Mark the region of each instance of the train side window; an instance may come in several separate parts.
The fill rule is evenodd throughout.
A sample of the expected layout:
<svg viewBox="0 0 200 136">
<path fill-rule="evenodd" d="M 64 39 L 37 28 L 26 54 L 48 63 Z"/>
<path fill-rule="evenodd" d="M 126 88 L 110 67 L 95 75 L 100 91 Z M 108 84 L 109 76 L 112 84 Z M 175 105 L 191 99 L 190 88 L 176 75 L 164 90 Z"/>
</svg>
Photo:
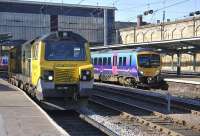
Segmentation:
<svg viewBox="0 0 200 136">
<path fill-rule="evenodd" d="M 119 66 L 122 66 L 122 57 L 119 57 Z"/>
<path fill-rule="evenodd" d="M 103 59 L 103 64 L 104 66 L 107 65 L 107 58 L 105 56 Z"/>
<path fill-rule="evenodd" d="M 123 66 L 126 66 L 126 57 L 123 57 Z"/>
<path fill-rule="evenodd" d="M 132 60 L 132 56 L 130 54 L 130 60 L 129 64 L 131 67 L 132 63 L 131 65 Z"/>
<path fill-rule="evenodd" d="M 33 59 L 36 60 L 38 59 L 38 55 L 39 51 L 38 53 L 39 50 L 38 45 L 40 44 L 36 43 L 33 45 Z"/>
<path fill-rule="evenodd" d="M 94 59 L 92 57 L 91 60 L 92 64 L 94 64 Z"/>
<path fill-rule="evenodd" d="M 98 61 L 98 65 L 102 65 L 102 58 L 99 58 Z"/>
<path fill-rule="evenodd" d="M 97 65 L 97 58 L 94 58 L 94 65 Z"/>
<path fill-rule="evenodd" d="M 111 64 L 111 57 L 108 57 L 108 66 L 112 65 Z"/>
</svg>

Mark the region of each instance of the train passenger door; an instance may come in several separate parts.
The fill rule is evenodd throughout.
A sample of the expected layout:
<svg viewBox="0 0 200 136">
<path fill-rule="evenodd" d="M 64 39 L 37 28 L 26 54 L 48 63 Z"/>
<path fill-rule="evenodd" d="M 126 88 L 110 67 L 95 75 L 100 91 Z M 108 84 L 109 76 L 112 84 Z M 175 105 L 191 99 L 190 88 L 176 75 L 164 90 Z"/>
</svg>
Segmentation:
<svg viewBox="0 0 200 136">
<path fill-rule="evenodd" d="M 118 73 L 117 70 L 117 56 L 113 56 L 112 70 L 113 75 L 116 75 Z"/>
</svg>

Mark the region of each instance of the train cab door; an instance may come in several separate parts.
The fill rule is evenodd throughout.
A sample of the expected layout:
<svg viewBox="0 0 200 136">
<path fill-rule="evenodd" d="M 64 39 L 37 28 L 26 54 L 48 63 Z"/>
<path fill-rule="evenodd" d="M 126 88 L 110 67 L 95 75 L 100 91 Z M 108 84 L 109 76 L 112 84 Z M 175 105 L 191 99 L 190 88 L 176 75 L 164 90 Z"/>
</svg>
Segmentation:
<svg viewBox="0 0 200 136">
<path fill-rule="evenodd" d="M 40 61 L 39 56 L 40 52 L 39 47 L 39 43 L 34 43 L 31 49 L 31 55 L 32 53 L 31 58 L 31 68 L 30 73 L 31 71 L 31 77 L 32 83 L 33 85 L 37 85 L 38 80 L 40 76 Z"/>
<path fill-rule="evenodd" d="M 117 73 L 117 56 L 115 55 L 113 56 L 112 69 L 112 73 L 113 75 L 117 75 L 118 71 Z"/>
</svg>

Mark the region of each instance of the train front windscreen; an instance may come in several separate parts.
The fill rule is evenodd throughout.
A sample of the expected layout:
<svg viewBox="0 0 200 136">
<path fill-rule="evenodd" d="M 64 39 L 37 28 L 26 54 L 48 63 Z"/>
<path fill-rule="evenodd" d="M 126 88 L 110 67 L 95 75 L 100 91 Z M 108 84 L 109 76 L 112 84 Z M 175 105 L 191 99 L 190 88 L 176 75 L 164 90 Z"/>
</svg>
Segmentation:
<svg viewBox="0 0 200 136">
<path fill-rule="evenodd" d="M 82 61 L 86 60 L 86 58 L 85 47 L 83 43 L 79 43 L 66 41 L 58 41 L 56 42 L 52 42 L 46 43 L 45 50 L 45 59 L 51 61 Z"/>
<path fill-rule="evenodd" d="M 155 68 L 160 66 L 160 55 L 154 54 L 141 54 L 143 55 L 138 55 L 138 64 L 140 67 L 149 68 Z"/>
</svg>

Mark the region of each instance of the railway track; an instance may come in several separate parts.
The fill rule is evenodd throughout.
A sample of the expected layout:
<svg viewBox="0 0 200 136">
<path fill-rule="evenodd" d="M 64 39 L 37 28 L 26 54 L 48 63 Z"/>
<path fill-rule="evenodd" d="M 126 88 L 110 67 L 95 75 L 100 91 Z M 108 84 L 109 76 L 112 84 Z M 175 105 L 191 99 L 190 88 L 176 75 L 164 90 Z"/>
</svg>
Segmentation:
<svg viewBox="0 0 200 136">
<path fill-rule="evenodd" d="M 124 118 L 129 119 L 130 122 L 135 122 L 139 124 L 145 128 L 149 128 L 145 131 L 148 132 L 148 129 L 152 130 L 151 131 L 155 130 L 163 134 L 163 135 L 178 136 L 199 136 L 200 134 L 200 129 L 198 125 L 193 125 L 183 120 L 173 117 L 172 116 L 163 114 L 159 112 L 155 112 L 155 111 L 151 109 L 145 108 L 143 106 L 133 105 L 135 104 L 125 102 L 121 99 L 117 99 L 113 96 L 107 96 L 98 94 L 93 96 L 89 101 L 111 109 L 119 111 Z"/>
<path fill-rule="evenodd" d="M 90 100 L 87 106 L 88 107 L 78 107 L 74 110 L 79 114 L 79 119 L 83 120 L 94 126 L 99 129 L 106 134 L 110 136 L 117 136 L 121 135 L 126 136 L 138 136 L 142 135 L 147 136 L 165 136 L 164 133 L 157 131 L 159 130 L 154 130 L 151 128 L 145 127 L 140 125 L 140 123 L 136 122 L 130 122 L 130 119 L 126 118 L 125 119 L 122 115 L 120 111 L 109 108 L 106 108 L 96 104 L 93 103 L 92 104 Z M 44 103 L 49 106 L 47 107 L 52 106 L 60 111 L 65 111 L 65 106 L 57 101 L 54 103 Z M 54 115 L 57 116 L 52 118 L 61 118 L 61 124 L 59 121 L 58 124 L 60 125 L 68 132 L 67 130 L 71 128 L 65 129 L 65 125 L 64 128 L 62 125 L 67 115 L 68 114 L 64 115 L 64 118 L 60 117 L 58 113 Z M 80 126 L 80 128 L 84 128 L 87 130 L 86 126 Z M 81 131 L 78 135 L 84 135 Z M 72 122 L 72 121 L 73 120 L 70 121 L 66 120 L 66 122 Z M 79 125 L 74 125 L 75 127 L 79 127 Z M 74 122 L 76 122 L 77 121 L 73 121 Z M 92 134 L 95 135 L 97 134 Z"/>
<path fill-rule="evenodd" d="M 101 131 L 100 130 L 96 128 L 92 125 L 85 121 L 81 118 L 79 113 L 75 111 L 69 110 L 49 110 L 51 111 L 47 111 L 47 112 L 54 121 L 66 131 L 69 135 L 74 136 L 106 136 L 106 134 Z"/>
<path fill-rule="evenodd" d="M 89 114 L 79 107 L 67 107 L 70 105 L 66 105 L 64 101 L 52 100 L 54 101 L 44 102 L 40 103 L 40 106 L 51 116 L 54 121 L 66 131 L 69 135 L 76 136 L 107 136 L 105 135 L 112 136 L 119 136 L 114 132 L 89 116 L 91 115 Z"/>
<path fill-rule="evenodd" d="M 165 136 L 166 134 L 162 132 L 155 129 L 149 128 L 151 127 L 141 125 L 138 121 L 127 118 L 124 113 L 117 109 L 111 106 L 110 108 L 107 103 L 103 102 L 102 103 L 98 100 L 94 100 L 90 99 L 88 107 L 89 110 L 97 115 L 99 115 L 92 118 L 96 118 L 101 124 L 103 124 L 119 135 L 122 136 L 161 136 Z M 139 112 L 138 114 L 142 114 L 141 109 Z M 144 112 L 143 110 L 143 115 L 147 113 L 146 111 Z"/>
<path fill-rule="evenodd" d="M 94 88 L 94 90 L 98 90 L 98 94 L 100 92 L 112 95 L 114 94 L 117 96 L 123 97 L 128 99 L 132 99 L 136 102 L 137 101 L 141 103 L 143 101 L 144 103 L 142 104 L 151 105 L 156 105 L 158 108 L 159 106 L 162 107 L 164 109 L 163 112 L 169 112 L 173 113 L 180 112 L 189 112 L 192 110 L 200 111 L 200 101 L 190 100 L 185 99 L 172 96 L 165 91 L 149 91 L 138 89 L 126 87 L 115 85 L 111 85 L 99 83 L 95 83 Z M 169 111 L 169 107 L 170 109 L 172 111 Z M 170 108 L 169 106 L 170 104 Z M 168 107 L 168 111 L 167 109 Z"/>
</svg>

